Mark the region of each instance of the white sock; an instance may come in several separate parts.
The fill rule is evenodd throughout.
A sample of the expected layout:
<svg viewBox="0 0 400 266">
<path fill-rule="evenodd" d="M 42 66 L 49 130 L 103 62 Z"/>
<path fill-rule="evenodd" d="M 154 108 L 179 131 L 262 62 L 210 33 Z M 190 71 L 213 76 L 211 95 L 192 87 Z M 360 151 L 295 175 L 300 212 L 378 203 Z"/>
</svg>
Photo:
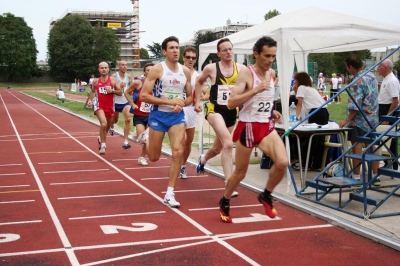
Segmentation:
<svg viewBox="0 0 400 266">
<path fill-rule="evenodd" d="M 174 188 L 175 187 L 167 187 L 167 190 L 166 195 L 169 196 L 173 194 Z"/>
<path fill-rule="evenodd" d="M 128 144 L 128 139 L 125 139 L 124 142 L 124 144 Z"/>
<path fill-rule="evenodd" d="M 186 168 L 186 165 L 181 165 L 181 168 Z"/>
<path fill-rule="evenodd" d="M 104 148 L 106 147 L 106 143 L 101 143 L 101 148 L 105 147 Z"/>
<path fill-rule="evenodd" d="M 205 157 L 204 155 L 202 156 L 201 157 L 201 162 L 202 164 L 206 164 L 207 160 L 206 162 Z"/>
</svg>

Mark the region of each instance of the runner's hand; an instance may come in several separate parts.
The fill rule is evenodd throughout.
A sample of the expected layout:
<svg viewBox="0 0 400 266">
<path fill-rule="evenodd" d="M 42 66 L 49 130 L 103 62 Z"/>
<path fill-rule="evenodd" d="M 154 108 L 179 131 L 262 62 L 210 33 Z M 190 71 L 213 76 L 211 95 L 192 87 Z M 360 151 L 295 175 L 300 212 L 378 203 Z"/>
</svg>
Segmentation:
<svg viewBox="0 0 400 266">
<path fill-rule="evenodd" d="M 263 92 L 263 91 L 271 89 L 270 88 L 270 82 L 268 78 L 268 80 L 266 79 L 262 81 L 256 88 L 258 92 Z"/>
<path fill-rule="evenodd" d="M 133 110 L 137 110 L 138 108 L 138 106 L 137 105 L 133 103 L 132 105 L 131 103 L 131 107 Z"/>
<path fill-rule="evenodd" d="M 89 107 L 92 107 L 92 101 L 89 99 L 87 103 L 88 108 Z"/>
<path fill-rule="evenodd" d="M 178 98 L 173 98 L 170 103 L 175 106 L 178 105 L 182 107 L 186 106 L 185 105 L 185 103 L 184 99 Z"/>
<path fill-rule="evenodd" d="M 196 102 L 194 110 L 196 111 L 194 112 L 202 112 L 202 108 L 203 110 L 201 102 Z"/>
<path fill-rule="evenodd" d="M 183 107 L 179 105 L 175 105 L 175 106 L 172 111 L 173 112 L 181 112 L 183 109 Z"/>
</svg>

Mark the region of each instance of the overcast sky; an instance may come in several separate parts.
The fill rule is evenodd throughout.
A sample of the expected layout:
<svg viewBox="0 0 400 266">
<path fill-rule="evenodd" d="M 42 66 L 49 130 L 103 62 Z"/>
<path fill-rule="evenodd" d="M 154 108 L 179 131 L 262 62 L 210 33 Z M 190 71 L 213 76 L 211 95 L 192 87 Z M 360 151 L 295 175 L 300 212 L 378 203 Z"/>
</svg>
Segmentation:
<svg viewBox="0 0 400 266">
<path fill-rule="evenodd" d="M 281 14 L 309 7 L 319 7 L 327 10 L 326 12 L 333 11 L 400 26 L 400 0 L 377 1 L 345 0 L 328 1 L 324 0 L 307 0 L 303 1 L 293 0 L 277 0 L 273 1 L 259 0 L 201 0 L 197 1 L 189 0 L 139 0 L 140 10 L 140 30 L 145 31 L 141 36 L 141 47 L 144 48 L 153 42 L 161 43 L 163 39 L 171 35 L 177 36 L 182 41 L 193 35 L 197 30 L 220 27 L 225 25 L 228 18 L 233 22 L 246 22 L 250 24 L 257 24 L 264 21 L 263 17 L 270 10 L 277 9 Z M 65 1 L 53 0 L 0 0 L 0 14 L 9 12 L 17 16 L 23 17 L 33 31 L 39 53 L 37 59 L 46 61 L 47 53 L 47 41 L 49 30 L 49 24 L 52 18 L 60 18 L 68 10 L 88 10 L 133 12 L 131 0 L 69 0 Z"/>
</svg>

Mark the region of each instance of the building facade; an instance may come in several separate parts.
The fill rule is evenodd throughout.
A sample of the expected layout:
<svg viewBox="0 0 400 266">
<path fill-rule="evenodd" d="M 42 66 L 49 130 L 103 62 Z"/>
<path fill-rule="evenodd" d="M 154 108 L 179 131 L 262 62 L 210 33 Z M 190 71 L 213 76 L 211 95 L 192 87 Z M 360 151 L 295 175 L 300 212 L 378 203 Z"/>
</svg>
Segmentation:
<svg viewBox="0 0 400 266">
<path fill-rule="evenodd" d="M 140 68 L 140 40 L 139 35 L 140 31 L 139 14 L 139 0 L 131 0 L 133 7 L 133 12 L 100 11 L 90 10 L 68 10 L 58 19 L 51 19 L 50 24 L 50 30 L 58 20 L 71 15 L 80 15 L 87 19 L 93 27 L 102 27 L 111 28 L 119 39 L 120 41 L 120 58 L 128 63 L 128 70 L 133 71 L 138 71 Z"/>
</svg>

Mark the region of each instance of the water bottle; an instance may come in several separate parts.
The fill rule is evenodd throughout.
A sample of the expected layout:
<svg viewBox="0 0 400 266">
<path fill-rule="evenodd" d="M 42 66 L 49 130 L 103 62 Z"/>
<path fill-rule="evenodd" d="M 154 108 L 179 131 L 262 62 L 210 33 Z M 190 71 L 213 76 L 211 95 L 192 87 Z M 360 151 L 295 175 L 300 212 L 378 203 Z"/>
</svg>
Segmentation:
<svg viewBox="0 0 400 266">
<path fill-rule="evenodd" d="M 295 122 L 297 121 L 296 114 L 296 106 L 294 102 L 292 102 L 289 109 L 289 122 Z"/>
</svg>

